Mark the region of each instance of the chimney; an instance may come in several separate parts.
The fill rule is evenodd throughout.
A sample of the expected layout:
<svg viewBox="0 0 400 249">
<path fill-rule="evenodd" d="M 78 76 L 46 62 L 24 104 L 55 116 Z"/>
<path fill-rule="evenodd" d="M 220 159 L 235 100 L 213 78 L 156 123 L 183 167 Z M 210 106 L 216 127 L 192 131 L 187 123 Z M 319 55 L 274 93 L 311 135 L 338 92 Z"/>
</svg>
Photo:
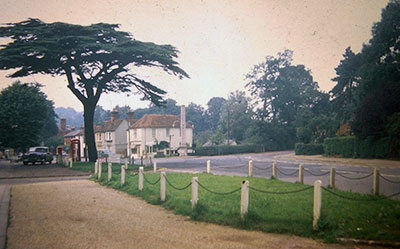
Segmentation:
<svg viewBox="0 0 400 249">
<path fill-rule="evenodd" d="M 111 113 L 111 121 L 116 121 L 114 120 L 118 119 L 118 112 L 115 108 Z"/>
<path fill-rule="evenodd" d="M 60 129 L 63 131 L 67 130 L 66 129 L 66 118 L 61 118 L 60 121 Z"/>
<path fill-rule="evenodd" d="M 130 108 L 127 113 L 127 119 L 130 120 L 134 120 L 134 113 Z"/>
</svg>

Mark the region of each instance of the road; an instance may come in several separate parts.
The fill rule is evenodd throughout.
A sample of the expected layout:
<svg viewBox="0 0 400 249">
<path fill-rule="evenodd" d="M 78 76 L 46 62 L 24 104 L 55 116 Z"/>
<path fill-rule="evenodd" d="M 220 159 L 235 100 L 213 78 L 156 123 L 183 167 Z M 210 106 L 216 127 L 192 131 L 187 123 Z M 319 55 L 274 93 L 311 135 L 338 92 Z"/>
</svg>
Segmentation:
<svg viewBox="0 0 400 249">
<path fill-rule="evenodd" d="M 277 168 L 277 177 L 285 181 L 294 182 L 298 181 L 298 174 L 299 164 L 303 164 L 305 169 L 304 180 L 305 184 L 313 184 L 315 180 L 321 180 L 324 186 L 328 185 L 330 181 L 329 171 L 333 165 L 336 170 L 336 187 L 340 189 L 349 190 L 362 193 L 372 193 L 373 183 L 373 166 L 368 162 L 373 162 L 372 165 L 379 165 L 381 177 L 380 180 L 380 193 L 388 196 L 400 192 L 400 162 L 393 162 L 389 165 L 385 165 L 385 160 L 353 160 L 356 163 L 348 163 L 352 160 L 335 160 L 322 161 L 308 160 L 307 157 L 296 157 L 293 152 L 283 151 L 285 152 L 274 152 L 254 154 L 232 155 L 221 156 L 203 157 L 167 158 L 161 158 L 155 159 L 158 168 L 165 168 L 171 172 L 177 171 L 190 172 L 205 172 L 208 159 L 211 163 L 211 173 L 229 175 L 244 176 L 248 176 L 248 164 L 249 160 L 253 160 L 253 176 L 270 178 L 272 175 L 272 164 L 276 162 Z M 392 198 L 395 199 L 400 199 L 400 194 Z M 364 178 L 359 180 L 356 178 Z"/>
</svg>

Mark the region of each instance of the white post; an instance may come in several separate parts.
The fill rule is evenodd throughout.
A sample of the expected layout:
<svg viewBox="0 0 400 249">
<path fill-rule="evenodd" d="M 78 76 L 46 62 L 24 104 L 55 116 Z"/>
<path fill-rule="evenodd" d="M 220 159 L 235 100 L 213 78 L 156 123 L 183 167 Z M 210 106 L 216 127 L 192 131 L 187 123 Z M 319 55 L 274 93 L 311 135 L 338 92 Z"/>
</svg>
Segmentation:
<svg viewBox="0 0 400 249">
<path fill-rule="evenodd" d="M 304 184 L 304 166 L 305 165 L 301 164 L 299 166 L 299 182 L 302 184 Z"/>
<path fill-rule="evenodd" d="M 251 160 L 249 160 L 248 169 L 248 176 L 251 177 L 253 176 L 253 161 Z"/>
<path fill-rule="evenodd" d="M 111 181 L 112 177 L 112 164 L 110 161 L 108 164 L 108 181 Z"/>
<path fill-rule="evenodd" d="M 156 172 L 157 170 L 157 162 L 154 162 L 153 167 L 153 172 Z"/>
<path fill-rule="evenodd" d="M 100 161 L 96 160 L 94 167 L 95 167 L 94 172 L 96 175 L 98 172 L 98 162 Z"/>
<path fill-rule="evenodd" d="M 198 177 L 192 177 L 192 197 L 191 204 L 193 210 L 197 204 L 198 200 Z"/>
<path fill-rule="evenodd" d="M 331 188 L 335 188 L 335 176 L 336 172 L 335 167 L 331 167 L 330 170 L 330 184 Z"/>
<path fill-rule="evenodd" d="M 314 194 L 313 213 L 313 229 L 316 230 L 318 229 L 318 223 L 320 216 L 321 212 L 322 200 L 321 186 L 322 182 L 320 180 L 316 180 L 314 184 Z"/>
<path fill-rule="evenodd" d="M 248 213 L 249 195 L 249 181 L 244 181 L 242 182 L 241 193 L 241 207 L 240 211 L 241 215 L 241 219 L 244 219 L 247 213 Z"/>
<path fill-rule="evenodd" d="M 74 167 L 73 166 L 73 159 L 71 157 L 69 161 L 70 168 Z"/>
<path fill-rule="evenodd" d="M 374 168 L 373 181 L 373 193 L 377 195 L 379 194 L 379 184 L 380 170 L 378 168 Z"/>
<path fill-rule="evenodd" d="M 100 179 L 102 174 L 102 162 L 99 162 L 98 167 L 98 179 Z"/>
<path fill-rule="evenodd" d="M 125 165 L 124 165 L 127 171 L 128 167 L 128 160 L 126 158 L 125 163 Z"/>
<path fill-rule="evenodd" d="M 121 187 L 123 187 L 125 183 L 125 167 L 123 166 L 121 166 Z"/>
<path fill-rule="evenodd" d="M 210 171 L 211 165 L 210 160 L 207 160 L 207 169 L 206 167 L 207 173 L 210 173 L 211 169 Z"/>
<path fill-rule="evenodd" d="M 160 198 L 162 202 L 164 202 L 166 198 L 166 185 L 165 172 L 161 172 L 160 177 L 161 178 L 160 181 Z"/>
<path fill-rule="evenodd" d="M 273 165 L 272 170 L 272 174 L 274 178 L 277 178 L 277 170 L 276 166 L 277 168 L 276 163 L 273 163 L 272 167 Z"/>
<path fill-rule="evenodd" d="M 139 177 L 138 183 L 138 187 L 139 191 L 142 191 L 143 189 L 143 169 L 144 169 L 143 167 L 139 167 L 139 173 L 138 177 Z"/>
</svg>

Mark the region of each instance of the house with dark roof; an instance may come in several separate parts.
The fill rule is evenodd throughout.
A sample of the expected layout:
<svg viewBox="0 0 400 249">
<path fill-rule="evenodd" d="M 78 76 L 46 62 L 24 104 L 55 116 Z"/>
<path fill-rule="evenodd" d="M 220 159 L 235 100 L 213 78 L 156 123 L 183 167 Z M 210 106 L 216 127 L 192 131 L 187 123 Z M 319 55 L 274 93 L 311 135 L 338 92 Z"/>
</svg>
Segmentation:
<svg viewBox="0 0 400 249">
<path fill-rule="evenodd" d="M 128 154 L 136 158 L 150 153 L 154 153 L 155 151 L 154 147 L 164 142 L 164 144 L 168 143 L 169 147 L 168 150 L 173 151 L 178 151 L 182 147 L 192 147 L 193 135 L 193 126 L 186 122 L 186 127 L 185 136 L 186 144 L 182 146 L 182 139 L 180 125 L 180 117 L 174 115 L 158 114 L 147 114 L 135 122 L 132 122 L 127 133 L 128 149 Z"/>
<path fill-rule="evenodd" d="M 135 121 L 133 117 L 133 112 L 128 112 L 128 116 L 126 120 L 119 117 L 118 111 L 114 110 L 111 113 L 111 119 L 103 122 L 101 125 L 95 126 L 95 138 L 96 146 L 97 150 L 107 150 L 112 152 L 118 154 L 125 156 L 127 155 L 127 138 L 126 134 L 130 123 Z"/>
</svg>

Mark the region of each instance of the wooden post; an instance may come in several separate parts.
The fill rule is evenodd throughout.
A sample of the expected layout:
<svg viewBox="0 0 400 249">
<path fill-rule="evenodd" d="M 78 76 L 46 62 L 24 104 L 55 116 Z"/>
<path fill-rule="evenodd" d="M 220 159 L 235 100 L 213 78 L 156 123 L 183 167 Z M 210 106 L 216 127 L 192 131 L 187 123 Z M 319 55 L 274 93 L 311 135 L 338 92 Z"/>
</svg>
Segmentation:
<svg viewBox="0 0 400 249">
<path fill-rule="evenodd" d="M 95 167 L 94 172 L 96 175 L 98 172 L 98 162 L 100 161 L 96 160 L 94 167 Z"/>
<path fill-rule="evenodd" d="M 373 194 L 378 195 L 379 195 L 379 184 L 380 184 L 379 180 L 380 176 L 380 172 L 379 168 L 374 168 L 373 181 Z"/>
<path fill-rule="evenodd" d="M 335 167 L 331 167 L 330 170 L 330 184 L 331 188 L 335 188 L 335 176 L 336 172 Z"/>
<path fill-rule="evenodd" d="M 276 163 L 273 163 L 272 172 L 273 170 L 272 174 L 274 178 L 277 178 L 277 170 L 276 166 L 277 168 Z"/>
<path fill-rule="evenodd" d="M 138 190 L 141 191 L 143 190 L 143 167 L 139 167 L 139 173 L 138 178 L 139 176 L 138 183 Z"/>
<path fill-rule="evenodd" d="M 126 158 L 125 162 L 125 166 L 124 164 L 126 170 L 128 170 L 128 160 Z"/>
<path fill-rule="evenodd" d="M 320 216 L 321 212 L 322 200 L 321 186 L 322 182 L 320 180 L 316 180 L 314 184 L 314 194 L 313 213 L 313 229 L 316 230 L 318 229 L 318 223 Z"/>
<path fill-rule="evenodd" d="M 198 177 L 192 177 L 192 197 L 191 204 L 193 210 L 197 204 L 198 200 Z"/>
<path fill-rule="evenodd" d="M 160 177 L 161 178 L 160 181 L 160 198 L 163 203 L 166 199 L 166 185 L 165 172 L 161 172 Z"/>
<path fill-rule="evenodd" d="M 69 163 L 70 168 L 74 167 L 73 166 L 73 160 L 74 159 L 70 158 Z"/>
<path fill-rule="evenodd" d="M 241 207 L 240 211 L 241 215 L 241 219 L 244 219 L 247 213 L 248 213 L 249 195 L 249 181 L 244 181 L 242 182 L 241 191 Z"/>
<path fill-rule="evenodd" d="M 302 184 L 304 184 L 304 166 L 305 165 L 301 164 L 299 166 L 299 182 Z"/>
<path fill-rule="evenodd" d="M 157 162 L 154 162 L 153 167 L 153 172 L 156 172 L 157 170 Z"/>
<path fill-rule="evenodd" d="M 248 176 L 251 177 L 253 176 L 253 161 L 251 160 L 249 160 L 248 171 Z"/>
<path fill-rule="evenodd" d="M 111 181 L 112 177 L 112 164 L 110 161 L 108 164 L 108 181 Z"/>
<path fill-rule="evenodd" d="M 102 175 L 102 162 L 99 162 L 98 167 L 98 179 L 100 179 Z"/>
<path fill-rule="evenodd" d="M 150 157 L 150 165 L 152 165 L 153 164 L 151 155 Z"/>
<path fill-rule="evenodd" d="M 211 165 L 210 160 L 207 160 L 207 170 L 206 168 L 208 174 L 209 172 L 210 174 L 211 169 Z"/>
<path fill-rule="evenodd" d="M 125 183 L 125 167 L 123 166 L 121 166 L 121 187 L 123 187 Z"/>
</svg>

